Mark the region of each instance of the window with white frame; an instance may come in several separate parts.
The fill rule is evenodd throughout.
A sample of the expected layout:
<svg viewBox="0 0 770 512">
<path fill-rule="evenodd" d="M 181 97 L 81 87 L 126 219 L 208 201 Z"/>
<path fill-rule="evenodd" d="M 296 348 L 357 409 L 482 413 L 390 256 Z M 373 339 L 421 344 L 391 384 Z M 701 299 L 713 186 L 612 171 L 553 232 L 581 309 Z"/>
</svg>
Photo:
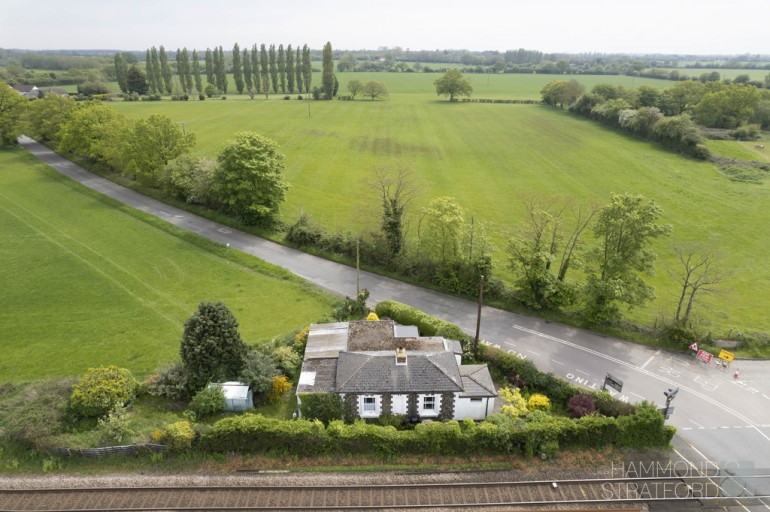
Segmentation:
<svg viewBox="0 0 770 512">
<path fill-rule="evenodd" d="M 424 396 L 423 399 L 423 409 L 427 411 L 434 411 L 435 409 L 435 396 Z"/>
<path fill-rule="evenodd" d="M 376 410 L 376 397 L 364 397 L 363 402 L 363 408 L 364 412 L 375 412 Z"/>
</svg>

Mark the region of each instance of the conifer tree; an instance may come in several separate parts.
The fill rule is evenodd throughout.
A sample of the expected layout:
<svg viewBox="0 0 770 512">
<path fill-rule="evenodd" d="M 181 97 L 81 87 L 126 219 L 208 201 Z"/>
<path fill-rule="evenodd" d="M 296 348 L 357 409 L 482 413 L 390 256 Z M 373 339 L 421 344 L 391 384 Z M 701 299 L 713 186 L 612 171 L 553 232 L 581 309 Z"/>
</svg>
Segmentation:
<svg viewBox="0 0 770 512">
<path fill-rule="evenodd" d="M 243 72 L 241 62 L 241 54 L 239 45 L 236 41 L 233 48 L 232 59 L 232 66 L 234 78 L 235 85 L 237 90 L 239 94 L 243 94 L 244 86 Z"/>
</svg>

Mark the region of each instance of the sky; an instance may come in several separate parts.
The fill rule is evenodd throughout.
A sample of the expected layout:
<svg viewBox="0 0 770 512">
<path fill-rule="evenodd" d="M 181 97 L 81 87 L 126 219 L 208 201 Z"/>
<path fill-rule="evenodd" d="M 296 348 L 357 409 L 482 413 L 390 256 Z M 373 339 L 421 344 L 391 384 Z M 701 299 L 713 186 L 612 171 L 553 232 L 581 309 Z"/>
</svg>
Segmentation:
<svg viewBox="0 0 770 512">
<path fill-rule="evenodd" d="M 522 48 L 550 53 L 650 53 L 703 55 L 770 54 L 770 0 L 520 0 L 387 0 L 381 1 L 345 0 L 243 1 L 185 0 L 36 0 L 32 2 L 0 0 L 0 48 L 41 49 L 89 49 L 142 50 L 163 44 L 167 49 L 203 49 L 220 45 L 229 50 L 237 41 L 241 47 L 257 44 L 307 45 L 318 50 L 329 40 L 335 50 L 373 49 L 399 47 L 405 50 L 467 49 L 472 50 L 505 50 Z"/>
</svg>

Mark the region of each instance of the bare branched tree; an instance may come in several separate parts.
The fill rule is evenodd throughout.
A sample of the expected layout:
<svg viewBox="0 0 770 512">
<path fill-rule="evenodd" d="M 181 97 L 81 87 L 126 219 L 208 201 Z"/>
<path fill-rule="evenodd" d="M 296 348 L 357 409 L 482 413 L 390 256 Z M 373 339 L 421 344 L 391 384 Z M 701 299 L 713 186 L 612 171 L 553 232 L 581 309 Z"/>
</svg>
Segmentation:
<svg viewBox="0 0 770 512">
<path fill-rule="evenodd" d="M 716 293 L 717 286 L 730 276 L 731 272 L 719 270 L 719 255 L 710 249 L 695 245 L 681 247 L 674 247 L 677 257 L 680 264 L 676 270 L 669 268 L 669 274 L 677 280 L 681 288 L 674 321 L 684 324 L 688 322 L 698 295 Z"/>
<path fill-rule="evenodd" d="M 403 166 L 394 167 L 380 166 L 374 168 L 374 176 L 369 185 L 378 192 L 382 207 L 381 230 L 386 240 L 389 253 L 394 256 L 400 254 L 404 248 L 404 239 L 405 223 L 404 219 L 406 208 L 417 192 L 414 177 L 414 173 L 410 168 Z"/>
</svg>

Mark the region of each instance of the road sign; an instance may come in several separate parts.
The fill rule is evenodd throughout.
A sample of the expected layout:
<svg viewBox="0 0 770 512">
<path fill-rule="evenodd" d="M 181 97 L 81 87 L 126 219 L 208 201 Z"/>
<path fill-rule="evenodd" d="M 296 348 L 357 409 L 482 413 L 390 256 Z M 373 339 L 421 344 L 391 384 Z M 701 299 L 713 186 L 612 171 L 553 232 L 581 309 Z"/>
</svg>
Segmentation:
<svg viewBox="0 0 770 512">
<path fill-rule="evenodd" d="M 723 360 L 727 362 L 732 362 L 734 359 L 734 353 L 732 353 L 723 349 L 719 353 L 718 357 Z"/>
<path fill-rule="evenodd" d="M 703 350 L 698 350 L 696 357 L 697 359 L 706 363 L 710 363 L 711 360 L 713 356 L 712 354 Z"/>
<path fill-rule="evenodd" d="M 669 419 L 669 417 L 674 411 L 674 407 L 671 407 L 667 406 L 667 407 L 659 409 L 660 412 L 664 415 L 665 419 Z"/>
<path fill-rule="evenodd" d="M 606 385 L 614 389 L 619 392 L 623 391 L 622 390 L 623 382 L 619 379 L 608 373 L 607 373 L 604 380 L 603 389 L 606 389 Z"/>
<path fill-rule="evenodd" d="M 699 349 L 698 344 L 697 342 L 693 342 L 690 346 L 689 344 L 689 349 L 697 352 Z"/>
</svg>

